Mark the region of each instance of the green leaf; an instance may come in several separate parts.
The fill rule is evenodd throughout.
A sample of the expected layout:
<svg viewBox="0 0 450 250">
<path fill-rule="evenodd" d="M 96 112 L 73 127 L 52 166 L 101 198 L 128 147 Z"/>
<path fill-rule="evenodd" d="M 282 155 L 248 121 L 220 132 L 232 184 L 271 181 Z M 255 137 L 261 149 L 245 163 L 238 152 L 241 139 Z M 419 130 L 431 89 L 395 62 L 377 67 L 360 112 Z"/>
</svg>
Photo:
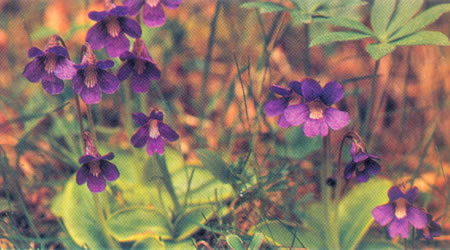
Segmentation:
<svg viewBox="0 0 450 250">
<path fill-rule="evenodd" d="M 389 36 L 396 31 L 403 25 L 409 21 L 420 9 L 423 4 L 424 0 L 398 0 L 397 8 L 396 8 L 388 27 L 386 32 L 388 37 Z"/>
<path fill-rule="evenodd" d="M 150 209 L 142 207 L 138 207 L 134 208 L 127 208 L 114 213 L 107 221 L 107 226 L 109 229 L 111 234 L 119 241 L 131 241 L 150 236 L 159 237 L 163 239 L 169 239 L 173 238 L 170 232 L 170 223 L 166 217 L 155 209 Z"/>
<path fill-rule="evenodd" d="M 285 157 L 293 159 L 302 159 L 311 153 L 315 151 L 319 150 L 322 144 L 322 140 L 319 137 L 311 138 L 306 137 L 300 127 L 292 128 L 287 129 L 284 137 L 286 142 L 286 144 L 281 145 L 277 145 L 276 149 L 279 156 Z"/>
<path fill-rule="evenodd" d="M 103 233 L 99 220 L 99 216 L 95 207 L 92 193 L 88 189 L 86 185 L 77 185 L 75 181 L 75 176 L 74 176 L 68 180 L 63 191 L 62 196 L 55 200 L 52 205 L 52 211 L 55 211 L 57 215 L 61 217 L 66 228 L 73 240 L 80 246 L 86 246 L 92 249 L 99 249 L 109 245 L 104 231 Z"/>
<path fill-rule="evenodd" d="M 390 41 L 396 40 L 402 37 L 407 36 L 415 32 L 420 30 L 425 27 L 437 20 L 442 14 L 450 11 L 450 4 L 441 4 L 430 8 L 424 11 L 415 17 L 395 33 L 389 38 L 389 42 Z"/>
<path fill-rule="evenodd" d="M 354 249 L 362 238 L 369 228 L 373 220 L 371 211 L 377 206 L 384 204 L 388 201 L 387 191 L 392 185 L 391 181 L 384 179 L 372 179 L 367 182 L 359 184 L 352 189 L 341 201 L 338 206 L 338 218 L 337 223 L 339 224 L 340 232 L 340 241 L 343 249 Z"/>
<path fill-rule="evenodd" d="M 374 37 L 375 36 L 371 30 L 363 24 L 355 20 L 349 18 L 343 17 L 333 17 L 325 18 L 321 17 L 319 18 L 315 18 L 314 20 L 318 22 L 322 22 L 340 27 L 342 27 L 356 30 Z"/>
<path fill-rule="evenodd" d="M 366 38 L 371 37 L 370 35 L 356 32 L 352 32 L 348 31 L 349 32 L 332 32 L 326 33 L 316 38 L 311 41 L 310 46 L 311 47 L 322 44 L 326 44 L 336 42 L 345 41 L 356 40 L 360 40 Z"/>
<path fill-rule="evenodd" d="M 394 11 L 394 9 L 396 5 L 397 0 L 375 0 L 375 1 L 371 9 L 371 13 L 370 20 L 372 28 L 377 36 L 380 38 L 385 32 L 388 24 Z"/>
<path fill-rule="evenodd" d="M 393 242 L 385 240 L 381 240 L 371 241 L 363 240 L 357 247 L 356 249 L 360 250 L 367 249 L 376 249 L 380 250 L 384 249 L 397 250 L 402 250 L 404 247 L 400 245 L 392 243 Z"/>
<path fill-rule="evenodd" d="M 134 244 L 131 249 L 160 249 L 181 250 L 188 250 L 192 249 L 193 250 L 197 249 L 192 240 L 181 241 L 162 241 L 158 239 L 150 237 L 146 238 L 136 241 Z"/>
<path fill-rule="evenodd" d="M 262 233 L 258 232 L 256 233 L 255 233 L 248 247 L 248 250 L 259 250 L 261 245 L 262 244 L 264 239 L 264 235 Z"/>
<path fill-rule="evenodd" d="M 420 31 L 409 36 L 400 39 L 389 43 L 391 44 L 399 46 L 421 45 L 439 45 L 446 46 L 450 45 L 450 43 L 448 37 L 444 34 L 440 32 L 434 31 Z"/>
<path fill-rule="evenodd" d="M 226 241 L 229 247 L 236 250 L 245 250 L 245 248 L 243 244 L 243 242 L 240 238 L 240 237 L 234 234 L 230 234 L 226 236 Z"/>
<path fill-rule="evenodd" d="M 214 176 L 223 182 L 227 183 L 231 183 L 233 179 L 233 176 L 227 165 L 223 160 L 220 155 L 212 151 L 210 151 L 206 149 L 199 149 L 195 151 L 197 155 L 202 162 L 205 168 L 209 170 Z"/>
<path fill-rule="evenodd" d="M 290 12 L 292 19 L 292 23 L 295 25 L 308 24 L 312 22 L 312 15 L 304 12 L 300 10 L 292 10 Z"/>
<path fill-rule="evenodd" d="M 198 230 L 199 230 L 204 223 L 213 216 L 215 207 L 209 205 L 207 206 L 203 206 L 194 208 L 189 210 L 182 215 L 176 220 L 175 225 L 175 238 L 178 240 L 183 240 L 187 238 L 193 234 Z"/>
<path fill-rule="evenodd" d="M 280 221 L 267 221 L 254 226 L 250 229 L 249 233 L 250 235 L 254 234 L 258 232 L 262 233 L 269 243 L 279 247 L 286 248 L 294 247 L 295 248 L 300 248 L 317 249 L 324 248 L 323 240 L 320 235 L 309 229 L 300 225 L 296 227 L 290 226 Z"/>
<path fill-rule="evenodd" d="M 262 13 L 278 12 L 279 11 L 287 10 L 287 8 L 282 5 L 270 2 L 248 2 L 240 5 L 241 8 L 257 8 Z"/>
<path fill-rule="evenodd" d="M 366 48 L 366 50 L 374 60 L 378 60 L 385 56 L 386 55 L 392 52 L 396 47 L 395 45 L 386 43 L 372 43 L 374 44 L 369 44 Z"/>
</svg>

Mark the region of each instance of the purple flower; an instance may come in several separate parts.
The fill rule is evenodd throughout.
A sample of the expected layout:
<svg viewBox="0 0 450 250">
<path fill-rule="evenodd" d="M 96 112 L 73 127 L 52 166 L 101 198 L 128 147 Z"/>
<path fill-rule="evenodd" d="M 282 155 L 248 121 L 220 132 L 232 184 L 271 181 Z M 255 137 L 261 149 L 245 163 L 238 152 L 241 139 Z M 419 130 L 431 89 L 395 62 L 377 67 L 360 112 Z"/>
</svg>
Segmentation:
<svg viewBox="0 0 450 250">
<path fill-rule="evenodd" d="M 288 107 L 289 102 L 292 97 L 293 92 L 292 89 L 296 87 L 299 88 L 301 82 L 293 81 L 289 82 L 290 89 L 283 88 L 277 85 L 271 85 L 270 90 L 276 94 L 280 95 L 282 97 L 278 98 L 272 99 L 266 102 L 264 106 L 267 116 L 272 117 L 282 115 L 279 117 L 278 124 L 279 126 L 285 128 L 286 128 L 292 125 L 288 122 L 287 122 L 284 114 L 284 110 Z"/>
<path fill-rule="evenodd" d="M 70 61 L 67 49 L 59 45 L 58 42 L 63 40 L 58 36 L 54 35 L 49 40 L 45 48 L 45 52 L 36 47 L 30 48 L 28 52 L 28 58 L 34 58 L 31 62 L 26 65 L 23 72 L 23 76 L 27 78 L 31 82 L 35 83 L 36 82 L 42 81 L 42 86 L 47 93 L 53 95 L 60 94 L 64 88 L 64 84 L 63 80 L 67 80 L 72 79 L 76 72 L 74 67 L 74 63 Z"/>
<path fill-rule="evenodd" d="M 427 240 L 433 240 L 434 237 L 438 237 L 441 235 L 442 231 L 442 229 L 439 224 L 434 221 L 433 222 L 432 215 L 430 214 L 426 214 L 427 216 L 428 224 L 423 229 L 419 229 L 418 232 L 418 236 L 419 238 L 422 237 L 426 239 Z"/>
<path fill-rule="evenodd" d="M 100 102 L 102 94 L 101 93 L 111 94 L 118 90 L 119 86 L 119 81 L 115 75 L 105 70 L 114 66 L 114 62 L 110 60 L 96 61 L 95 56 L 87 43 L 86 43 L 85 48 L 86 52 L 82 60 L 81 64 L 75 65 L 77 72 L 73 80 L 73 88 L 75 93 L 79 94 L 86 104 L 95 104 Z"/>
<path fill-rule="evenodd" d="M 352 142 L 351 150 L 352 160 L 346 167 L 344 171 L 344 176 L 348 181 L 352 177 L 354 172 L 356 172 L 356 178 L 358 182 L 365 182 L 369 179 L 369 175 L 376 175 L 381 169 L 380 165 L 374 160 L 379 160 L 378 156 L 367 153 L 363 145 L 361 145 L 355 142 Z"/>
<path fill-rule="evenodd" d="M 132 53 L 127 51 L 120 55 L 120 59 L 125 62 L 121 67 L 118 72 L 117 76 L 120 81 L 127 79 L 132 72 L 131 83 L 131 87 L 134 92 L 139 93 L 143 93 L 148 91 L 150 83 L 150 80 L 156 80 L 160 79 L 160 71 L 157 66 L 153 60 L 150 56 L 143 40 L 139 38 L 135 40 Z"/>
<path fill-rule="evenodd" d="M 144 6 L 143 11 L 143 21 L 147 26 L 152 27 L 157 27 L 161 26 L 165 23 L 166 17 L 162 5 L 170 9 L 175 9 L 181 4 L 182 0 L 124 0 L 122 3 L 130 8 L 129 15 L 133 16 L 137 15 L 140 10 L 142 6 Z"/>
<path fill-rule="evenodd" d="M 385 226 L 389 224 L 388 229 L 389 234 L 393 238 L 399 235 L 403 238 L 407 239 L 409 236 L 409 224 L 410 224 L 417 229 L 424 229 L 428 223 L 426 213 L 416 207 L 412 206 L 413 202 L 417 199 L 418 193 L 417 187 L 413 187 L 404 194 L 397 186 L 393 186 L 388 192 L 389 199 L 389 203 L 377 207 L 372 210 L 372 214 L 375 220 L 380 226 Z"/>
<path fill-rule="evenodd" d="M 304 123 L 303 128 L 304 134 L 309 137 L 313 137 L 317 135 L 326 136 L 328 135 L 328 127 L 334 130 L 338 130 L 346 126 L 350 121 L 348 113 L 336 109 L 330 106 L 340 100 L 341 100 L 344 94 L 343 88 L 339 83 L 332 81 L 326 84 L 322 89 L 318 82 L 312 79 L 306 79 L 301 82 L 301 88 L 293 88 L 294 91 L 303 96 L 304 100 L 302 103 L 295 105 L 288 106 L 284 111 L 284 115 L 287 121 L 293 126 L 298 126 Z"/>
<path fill-rule="evenodd" d="M 88 13 L 89 18 L 97 22 L 94 26 L 89 29 L 86 36 L 86 40 L 95 51 L 104 47 L 109 57 L 117 57 L 124 52 L 129 50 L 130 44 L 128 38 L 124 35 L 126 34 L 134 38 L 140 38 L 142 31 L 138 23 L 138 22 L 127 17 L 128 11 L 128 7 L 124 6 L 116 6 L 112 3 L 107 10 L 98 12 L 94 11 Z"/>
<path fill-rule="evenodd" d="M 161 155 L 164 153 L 164 143 L 163 138 L 171 142 L 176 140 L 180 137 L 175 131 L 166 124 L 162 122 L 163 118 L 163 113 L 155 109 L 153 109 L 148 117 L 143 113 L 133 113 L 132 117 L 135 123 L 137 123 L 140 127 L 134 134 L 131 139 L 131 142 L 134 147 L 140 148 L 147 144 L 147 152 L 150 157 L 156 152 Z"/>
<path fill-rule="evenodd" d="M 97 153 L 96 155 L 90 155 L 88 154 L 80 157 L 79 162 L 82 166 L 77 172 L 76 177 L 76 181 L 78 185 L 83 185 L 86 181 L 88 187 L 91 192 L 101 192 L 105 190 L 106 184 L 105 179 L 111 182 L 115 180 L 120 176 L 119 172 L 116 166 L 108 161 L 114 159 L 114 154 L 111 152 L 103 156 Z"/>
</svg>

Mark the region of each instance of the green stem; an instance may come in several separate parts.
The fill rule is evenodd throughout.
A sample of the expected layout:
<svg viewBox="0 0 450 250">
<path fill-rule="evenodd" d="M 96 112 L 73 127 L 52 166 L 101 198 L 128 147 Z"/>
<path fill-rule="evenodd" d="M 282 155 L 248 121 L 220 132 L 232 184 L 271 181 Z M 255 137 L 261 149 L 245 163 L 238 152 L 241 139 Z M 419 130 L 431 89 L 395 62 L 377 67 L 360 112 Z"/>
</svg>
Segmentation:
<svg viewBox="0 0 450 250">
<path fill-rule="evenodd" d="M 160 154 L 155 154 L 154 156 L 156 159 L 161 171 L 163 184 L 164 184 L 173 202 L 175 208 L 175 212 L 176 216 L 180 211 L 181 213 L 181 207 L 176 195 L 174 187 L 172 181 L 171 176 L 168 170 L 166 162 L 164 157 L 159 155 Z"/>
<path fill-rule="evenodd" d="M 112 238 L 108 232 L 108 229 L 106 224 L 105 215 L 101 206 L 98 195 L 97 193 L 92 193 L 93 195 L 94 203 L 97 213 L 99 222 L 105 237 L 106 237 L 108 244 L 109 248 L 112 249 L 117 249 L 120 247 L 119 246 L 116 241 Z"/>
<path fill-rule="evenodd" d="M 303 53 L 304 61 L 304 69 L 306 76 L 310 76 L 311 67 L 310 58 L 310 51 L 309 47 L 310 41 L 310 29 L 309 24 L 305 24 L 304 27 L 304 49 Z"/>
<path fill-rule="evenodd" d="M 373 105 L 375 98 L 375 92 L 377 76 L 379 68 L 380 62 L 380 60 L 376 60 L 375 64 L 372 81 L 371 82 L 371 87 L 370 94 L 368 102 L 364 119 L 362 121 L 362 125 L 361 134 L 362 138 L 368 139 L 367 138 L 368 126 L 371 113 L 372 113 Z M 367 140 L 366 141 L 368 144 Z"/>
<path fill-rule="evenodd" d="M 91 133 L 93 136 L 95 144 L 97 144 L 97 138 L 95 126 L 94 119 L 93 121 L 92 109 L 90 105 L 86 105 L 87 107 L 87 114 L 89 126 L 89 128 L 91 131 Z"/>
</svg>

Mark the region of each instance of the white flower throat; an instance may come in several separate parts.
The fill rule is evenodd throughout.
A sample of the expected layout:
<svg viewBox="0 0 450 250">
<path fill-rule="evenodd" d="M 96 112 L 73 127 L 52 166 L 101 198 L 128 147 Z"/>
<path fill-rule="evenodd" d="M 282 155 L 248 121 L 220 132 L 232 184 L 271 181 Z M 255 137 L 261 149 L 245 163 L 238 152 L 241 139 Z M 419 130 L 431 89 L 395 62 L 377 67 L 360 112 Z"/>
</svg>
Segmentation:
<svg viewBox="0 0 450 250">
<path fill-rule="evenodd" d="M 323 117 L 323 112 L 327 107 L 322 101 L 318 100 L 315 100 L 308 103 L 307 104 L 308 107 L 310 111 L 309 118 L 314 119 L 322 119 Z"/>
<path fill-rule="evenodd" d="M 94 160 L 88 163 L 89 165 L 89 170 L 90 174 L 96 177 L 98 177 L 101 171 L 100 164 L 100 160 Z"/>
<path fill-rule="evenodd" d="M 106 27 L 108 34 L 115 38 L 116 37 L 120 34 L 121 29 L 120 24 L 117 18 L 118 17 L 112 16 L 108 16 L 106 19 Z"/>
<path fill-rule="evenodd" d="M 146 0 L 146 2 L 150 7 L 154 7 L 158 5 L 160 1 L 161 0 Z"/>
<path fill-rule="evenodd" d="M 158 120 L 154 119 L 153 119 L 149 121 L 149 137 L 153 139 L 156 139 L 160 134 L 158 126 Z"/>
<path fill-rule="evenodd" d="M 92 88 L 96 85 L 98 80 L 97 71 L 95 67 L 95 65 L 89 65 L 85 70 L 85 79 L 84 83 L 86 87 L 91 88 Z"/>
<path fill-rule="evenodd" d="M 395 201 L 395 216 L 399 219 L 400 219 L 404 218 L 407 214 L 407 208 L 408 202 L 407 200 L 403 198 L 400 198 Z"/>
<path fill-rule="evenodd" d="M 45 66 L 45 70 L 49 73 L 53 73 L 55 71 L 57 60 L 57 55 L 56 55 L 52 53 L 48 53 L 45 58 L 44 64 Z"/>
</svg>

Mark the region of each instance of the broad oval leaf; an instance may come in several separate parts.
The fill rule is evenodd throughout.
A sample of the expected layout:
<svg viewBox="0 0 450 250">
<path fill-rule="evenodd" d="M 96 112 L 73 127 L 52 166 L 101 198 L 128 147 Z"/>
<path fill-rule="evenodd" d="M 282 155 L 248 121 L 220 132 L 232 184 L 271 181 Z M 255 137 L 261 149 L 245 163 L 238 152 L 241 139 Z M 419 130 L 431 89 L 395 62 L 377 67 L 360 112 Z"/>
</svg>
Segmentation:
<svg viewBox="0 0 450 250">
<path fill-rule="evenodd" d="M 226 183 L 228 183 L 232 182 L 233 175 L 228 167 L 228 166 L 221 157 L 221 156 L 214 152 L 206 149 L 199 149 L 195 151 L 197 155 L 203 164 L 205 168 L 209 170 L 215 177 L 222 181 Z"/>
<path fill-rule="evenodd" d="M 388 37 L 389 36 L 396 31 L 411 19 L 420 9 L 423 4 L 424 0 L 398 0 L 398 3 L 394 13 L 388 27 L 386 32 Z"/>
<path fill-rule="evenodd" d="M 310 229 L 300 225 L 296 226 L 290 226 L 280 221 L 267 221 L 254 226 L 250 229 L 249 234 L 251 235 L 259 232 L 263 234 L 265 239 L 270 243 L 278 247 L 287 248 L 291 247 L 296 248 L 320 249 L 325 247 L 324 242 L 320 235 L 319 235 Z"/>
<path fill-rule="evenodd" d="M 358 40 L 366 38 L 371 37 L 370 35 L 357 32 L 353 32 L 347 31 L 349 32 L 332 32 L 326 33 L 316 38 L 311 41 L 310 46 L 311 47 L 322 44 L 326 44 L 336 42 L 343 41 Z"/>
<path fill-rule="evenodd" d="M 256 250 L 260 249 L 261 244 L 262 244 L 264 239 L 264 235 L 262 233 L 258 232 L 256 233 L 255 233 L 248 247 L 249 250 Z"/>
<path fill-rule="evenodd" d="M 363 240 L 357 247 L 356 249 L 360 250 L 367 249 L 373 249 L 382 250 L 386 249 L 393 250 L 400 250 L 404 249 L 404 247 L 398 244 L 395 244 L 390 241 L 384 240 L 368 241 L 370 240 Z"/>
<path fill-rule="evenodd" d="M 402 37 L 407 36 L 415 32 L 420 30 L 425 27 L 437 20 L 442 14 L 450 11 L 450 4 L 441 4 L 430 8 L 424 11 L 415 17 L 390 37 L 389 40 L 390 41 L 396 40 Z"/>
<path fill-rule="evenodd" d="M 411 35 L 389 43 L 391 44 L 401 46 L 422 45 L 439 45 L 446 46 L 450 45 L 450 43 L 448 37 L 444 34 L 440 32 L 434 31 L 420 31 Z"/>
<path fill-rule="evenodd" d="M 359 184 L 352 189 L 341 201 L 338 206 L 338 222 L 340 230 L 340 241 L 343 249 L 354 249 L 362 238 L 369 228 L 373 220 L 371 211 L 377 206 L 384 204 L 388 201 L 387 192 L 392 185 L 391 181 L 384 179 L 372 179 L 367 182 Z"/>
<path fill-rule="evenodd" d="M 366 48 L 366 50 L 374 60 L 378 60 L 385 56 L 386 55 L 392 52 L 396 47 L 395 45 L 387 43 L 376 43 L 372 44 L 369 44 Z"/>
<path fill-rule="evenodd" d="M 157 210 L 143 207 L 137 207 L 133 208 L 127 208 L 114 213 L 107 221 L 107 226 L 114 237 L 120 241 L 131 241 L 150 236 L 159 237 L 162 239 L 169 239 L 173 238 L 171 233 L 170 224 L 167 218 Z"/>
<path fill-rule="evenodd" d="M 175 237 L 178 241 L 186 239 L 200 229 L 203 224 L 212 217 L 214 213 L 215 207 L 211 205 L 206 205 L 208 206 L 203 206 L 194 208 L 187 211 L 177 219 L 175 223 L 174 222 L 175 228 L 174 227 L 175 234 L 174 232 Z"/>
<path fill-rule="evenodd" d="M 291 10 L 290 13 L 292 19 L 292 23 L 295 25 L 306 24 L 308 24 L 312 22 L 312 15 L 304 12 L 300 10 Z"/>
<path fill-rule="evenodd" d="M 230 247 L 235 250 L 245 250 L 245 248 L 243 244 L 243 242 L 240 238 L 240 237 L 234 234 L 230 234 L 226 236 L 226 241 L 229 247 Z"/>
<path fill-rule="evenodd" d="M 181 250 L 193 250 L 197 249 L 193 241 L 192 240 L 180 241 L 162 241 L 158 239 L 150 237 L 146 238 L 136 241 L 133 245 L 131 249 L 160 249 Z"/>
<path fill-rule="evenodd" d="M 282 5 L 276 3 L 268 2 L 248 2 L 240 5 L 241 8 L 256 8 L 262 13 L 266 13 L 282 11 L 288 9 Z"/>
<path fill-rule="evenodd" d="M 372 28 L 377 36 L 378 37 L 380 38 L 385 32 L 395 8 L 397 0 L 375 0 L 373 5 L 371 9 L 370 23 L 371 23 Z"/>
</svg>

